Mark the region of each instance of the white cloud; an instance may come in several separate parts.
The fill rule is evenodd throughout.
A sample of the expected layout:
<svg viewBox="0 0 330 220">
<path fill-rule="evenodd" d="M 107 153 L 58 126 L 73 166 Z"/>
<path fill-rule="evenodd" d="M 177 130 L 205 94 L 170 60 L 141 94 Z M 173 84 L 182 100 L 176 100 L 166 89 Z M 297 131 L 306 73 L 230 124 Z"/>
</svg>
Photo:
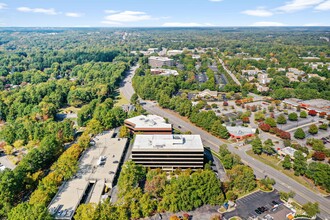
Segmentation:
<svg viewBox="0 0 330 220">
<path fill-rule="evenodd" d="M 309 23 L 302 25 L 305 26 L 328 26 L 323 24 L 324 23 L 319 23 L 317 22 L 315 23 Z"/>
<path fill-rule="evenodd" d="M 198 27 L 211 26 L 215 26 L 215 25 L 208 23 L 200 23 L 190 22 L 186 23 L 182 22 L 168 22 L 166 23 L 165 23 L 161 26 L 168 27 Z"/>
<path fill-rule="evenodd" d="M 122 23 L 118 22 L 116 22 L 104 20 L 105 21 L 101 21 L 102 24 L 113 25 L 117 25 L 115 26 L 119 25 L 122 25 Z"/>
<path fill-rule="evenodd" d="M 265 21 L 261 22 L 256 22 L 251 25 L 252 26 L 285 26 L 285 24 L 278 22 L 274 22 Z"/>
<path fill-rule="evenodd" d="M 59 13 L 57 12 L 56 12 L 54 8 L 48 8 L 50 9 L 42 8 L 34 8 L 24 7 L 20 7 L 16 9 L 21 12 L 25 12 L 40 13 L 50 15 L 56 15 Z"/>
<path fill-rule="evenodd" d="M 3 3 L 0 3 L 0 11 L 2 9 L 6 9 L 7 8 L 7 4 Z"/>
<path fill-rule="evenodd" d="M 249 15 L 252 16 L 264 17 L 268 17 L 273 15 L 273 12 L 267 10 L 263 8 L 258 8 L 254 10 L 247 10 L 240 12 L 243 14 Z"/>
<path fill-rule="evenodd" d="M 114 10 L 105 10 L 104 12 L 108 14 L 111 14 L 118 13 L 118 11 Z"/>
<path fill-rule="evenodd" d="M 330 10 L 330 0 L 328 0 L 316 6 L 315 9 L 318 10 L 323 11 Z"/>
<path fill-rule="evenodd" d="M 84 14 L 81 13 L 69 12 L 64 14 L 68 17 L 74 17 L 75 18 L 82 17 Z"/>
<path fill-rule="evenodd" d="M 224 0 L 210 0 L 208 1 L 215 2 L 220 2 Z"/>
<path fill-rule="evenodd" d="M 144 12 L 136 11 L 122 11 L 124 12 L 119 12 L 106 16 L 104 21 L 101 22 L 104 24 L 109 24 L 131 22 L 137 22 L 141 21 L 150 20 L 152 19 L 152 17 Z"/>
<path fill-rule="evenodd" d="M 288 2 L 287 2 L 282 6 L 275 9 L 278 11 L 287 13 L 292 12 L 293 12 L 301 10 L 315 6 L 323 2 L 325 0 L 292 0 Z"/>
</svg>

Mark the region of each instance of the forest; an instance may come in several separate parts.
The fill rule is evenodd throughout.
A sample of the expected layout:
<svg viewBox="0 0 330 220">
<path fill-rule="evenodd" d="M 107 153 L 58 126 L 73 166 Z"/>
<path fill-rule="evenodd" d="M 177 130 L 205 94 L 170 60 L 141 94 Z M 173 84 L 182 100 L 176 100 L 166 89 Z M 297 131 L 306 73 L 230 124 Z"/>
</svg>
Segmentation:
<svg viewBox="0 0 330 220">
<path fill-rule="evenodd" d="M 130 57 L 125 51 L 120 52 L 120 48 L 104 44 L 96 47 L 96 39 L 91 39 L 95 43 L 86 44 L 82 38 L 78 41 L 68 33 L 56 32 L 61 36 L 51 35 L 46 32 L 2 32 L 0 34 L 2 41 L 0 56 L 1 69 L 0 74 L 0 145 L 7 155 L 20 155 L 17 167 L 13 170 L 7 169 L 0 173 L 0 218 L 19 219 L 23 216 L 27 215 L 29 219 L 45 219 L 50 218 L 46 207 L 64 180 L 68 179 L 76 172 L 78 159 L 82 151 L 88 147 L 90 136 L 121 125 L 127 116 L 125 112 L 119 107 L 114 107 L 114 100 L 117 95 L 116 91 L 126 71 L 134 61 L 134 57 Z M 55 117 L 60 108 L 74 107 L 78 109 L 78 124 L 84 128 L 82 133 L 77 132 L 78 128 L 71 119 L 59 120 Z M 79 137 L 67 150 L 66 143 L 72 142 Z"/>
</svg>

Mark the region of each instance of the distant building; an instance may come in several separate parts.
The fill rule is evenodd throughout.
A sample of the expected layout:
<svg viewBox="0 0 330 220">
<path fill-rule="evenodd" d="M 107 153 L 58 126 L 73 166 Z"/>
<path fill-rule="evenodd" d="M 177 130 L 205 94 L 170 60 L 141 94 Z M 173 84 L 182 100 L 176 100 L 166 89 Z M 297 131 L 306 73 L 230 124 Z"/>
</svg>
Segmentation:
<svg viewBox="0 0 330 220">
<path fill-rule="evenodd" d="M 255 61 L 266 60 L 263 58 L 243 58 L 243 60 L 257 60 Z"/>
<path fill-rule="evenodd" d="M 172 75 L 176 76 L 180 74 L 175 70 L 169 69 L 155 68 L 150 70 L 151 72 L 151 74 L 156 75 L 168 76 Z"/>
<path fill-rule="evenodd" d="M 148 62 L 151 67 L 156 68 L 160 68 L 164 66 L 173 66 L 174 64 L 174 63 L 173 59 L 171 59 L 167 57 L 161 57 L 151 56 L 150 58 L 149 56 Z"/>
<path fill-rule="evenodd" d="M 199 55 L 193 54 L 192 57 L 194 59 L 200 59 L 202 57 Z"/>
<path fill-rule="evenodd" d="M 288 72 L 287 71 L 286 76 L 289 80 L 291 82 L 299 82 L 298 77 L 298 75 L 293 73 L 294 72 Z"/>
<path fill-rule="evenodd" d="M 251 76 L 256 75 L 261 72 L 260 70 L 256 68 L 257 69 L 251 70 L 242 70 L 242 74 L 245 75 Z"/>
<path fill-rule="evenodd" d="M 269 87 L 262 85 L 261 85 L 257 83 L 255 84 L 256 86 L 258 91 L 261 92 L 268 92 L 269 91 Z"/>
<path fill-rule="evenodd" d="M 183 53 L 183 51 L 181 50 L 168 50 L 167 53 L 168 56 L 173 56 L 178 55 Z"/>
<path fill-rule="evenodd" d="M 301 75 L 305 74 L 305 72 L 300 70 L 296 68 L 288 68 L 288 71 L 294 73 L 296 75 Z"/>
<path fill-rule="evenodd" d="M 231 138 L 241 140 L 246 138 L 251 137 L 255 134 L 256 130 L 257 129 L 251 129 L 253 128 L 239 126 L 235 127 L 231 126 L 226 126 L 227 129 L 231 137 Z"/>
<path fill-rule="evenodd" d="M 155 168 L 160 168 L 164 170 L 172 171 L 177 168 L 184 169 L 203 169 L 204 153 L 204 148 L 201 139 L 200 135 L 136 135 L 132 150 L 131 158 L 135 163 L 140 164 L 146 167 Z"/>
<path fill-rule="evenodd" d="M 144 116 L 146 115 L 141 115 L 132 118 L 126 119 L 124 122 L 126 127 L 133 133 L 142 132 L 140 133 L 147 134 L 171 134 L 172 132 L 172 125 L 167 123 L 166 123 L 165 119 L 159 116 L 155 115 L 150 115 Z"/>
<path fill-rule="evenodd" d="M 208 89 L 207 89 L 203 91 L 198 93 L 197 96 L 198 97 L 202 98 L 209 97 L 217 98 L 218 94 L 218 92 L 216 91 L 211 91 Z"/>
<path fill-rule="evenodd" d="M 155 53 L 159 52 L 159 49 L 157 48 L 150 48 L 147 50 L 149 54 Z"/>
<path fill-rule="evenodd" d="M 266 85 L 264 84 L 269 84 L 272 79 L 273 78 L 269 78 L 268 75 L 269 74 L 264 74 L 265 73 L 261 74 L 258 74 L 258 79 L 257 77 L 259 84 Z"/>
<path fill-rule="evenodd" d="M 321 79 L 323 81 L 327 79 L 324 77 L 322 77 L 317 74 L 308 74 L 308 78 L 312 78 L 313 77 Z"/>
</svg>

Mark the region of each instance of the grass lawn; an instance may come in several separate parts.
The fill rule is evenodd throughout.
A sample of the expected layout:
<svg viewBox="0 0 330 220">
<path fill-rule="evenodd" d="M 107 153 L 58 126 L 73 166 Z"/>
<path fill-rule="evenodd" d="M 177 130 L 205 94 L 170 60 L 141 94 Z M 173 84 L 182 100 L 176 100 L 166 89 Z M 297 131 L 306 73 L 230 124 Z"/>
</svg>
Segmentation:
<svg viewBox="0 0 330 220">
<path fill-rule="evenodd" d="M 295 176 L 293 170 L 285 170 L 282 166 L 282 162 L 279 163 L 280 160 L 277 158 L 273 156 L 269 156 L 264 154 L 258 155 L 254 154 L 252 150 L 250 150 L 246 152 L 248 155 L 262 162 L 267 165 L 272 167 L 277 170 L 283 173 L 297 182 L 303 185 L 311 190 L 315 192 L 320 192 L 326 195 L 327 193 L 323 190 L 319 189 L 317 190 L 316 186 L 310 182 L 309 182 L 304 178 L 301 176 Z"/>
<path fill-rule="evenodd" d="M 119 95 L 115 101 L 115 105 L 114 105 L 115 107 L 120 106 L 127 104 L 128 104 L 131 102 L 125 98 L 122 94 L 119 94 Z"/>
</svg>

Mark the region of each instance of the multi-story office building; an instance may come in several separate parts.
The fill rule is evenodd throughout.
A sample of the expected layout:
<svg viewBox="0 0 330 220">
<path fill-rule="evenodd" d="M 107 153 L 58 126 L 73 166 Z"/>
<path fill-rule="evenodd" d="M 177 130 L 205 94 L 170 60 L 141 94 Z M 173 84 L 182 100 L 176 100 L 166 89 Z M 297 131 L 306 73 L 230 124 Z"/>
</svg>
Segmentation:
<svg viewBox="0 0 330 220">
<path fill-rule="evenodd" d="M 178 168 L 183 169 L 203 169 L 204 154 L 204 150 L 202 142 L 200 135 L 136 135 L 132 150 L 131 158 L 135 163 L 140 164 L 146 167 L 155 168 L 160 168 L 164 170 L 173 170 Z"/>
<path fill-rule="evenodd" d="M 148 61 L 149 65 L 153 68 L 160 68 L 164 66 L 173 66 L 174 64 L 174 63 L 173 59 L 171 59 L 167 57 L 160 57 L 153 56 L 149 57 Z"/>
<path fill-rule="evenodd" d="M 159 116 L 155 115 L 150 115 L 144 116 L 146 115 L 142 115 L 127 119 L 124 122 L 126 127 L 128 127 L 132 133 L 136 133 L 139 132 L 145 134 L 171 134 L 172 132 L 172 126 L 173 125 L 166 123 L 165 119 Z"/>
</svg>

